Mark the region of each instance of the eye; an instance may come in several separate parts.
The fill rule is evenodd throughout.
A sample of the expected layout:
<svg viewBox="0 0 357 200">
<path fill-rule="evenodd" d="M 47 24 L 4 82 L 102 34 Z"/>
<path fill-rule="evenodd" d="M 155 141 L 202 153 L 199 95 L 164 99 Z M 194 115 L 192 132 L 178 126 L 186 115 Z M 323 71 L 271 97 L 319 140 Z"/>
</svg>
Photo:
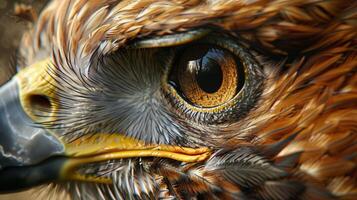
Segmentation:
<svg viewBox="0 0 357 200">
<path fill-rule="evenodd" d="M 163 89 L 169 101 L 179 114 L 186 115 L 185 119 L 189 119 L 201 123 L 212 124 L 216 124 L 235 121 L 247 114 L 256 104 L 261 94 L 264 84 L 264 74 L 261 67 L 248 50 L 238 43 L 236 39 L 220 34 L 214 33 L 203 38 L 185 45 L 178 46 L 173 50 L 173 54 L 170 60 L 168 69 L 164 79 Z"/>
<path fill-rule="evenodd" d="M 242 89 L 244 82 L 244 68 L 241 62 L 231 53 L 227 50 L 215 45 L 200 44 L 196 44 L 193 46 L 189 46 L 183 49 L 179 57 L 175 60 L 174 67 L 172 71 L 170 83 L 179 91 L 180 95 L 190 103 L 198 107 L 202 107 L 207 108 L 219 106 L 230 100 Z"/>
</svg>

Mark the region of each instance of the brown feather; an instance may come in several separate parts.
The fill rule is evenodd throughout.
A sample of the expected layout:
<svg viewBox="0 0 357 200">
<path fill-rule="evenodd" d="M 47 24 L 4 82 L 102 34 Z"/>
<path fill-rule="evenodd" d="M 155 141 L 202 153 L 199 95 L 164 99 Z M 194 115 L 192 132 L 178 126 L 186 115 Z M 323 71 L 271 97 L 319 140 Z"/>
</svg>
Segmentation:
<svg viewBox="0 0 357 200">
<path fill-rule="evenodd" d="M 357 55 L 356 51 L 357 41 L 356 21 L 357 3 L 352 0 L 299 0 L 283 1 L 279 0 L 269 1 L 219 0 L 215 1 L 201 0 L 145 0 L 131 1 L 127 0 L 117 1 L 112 0 L 90 1 L 79 0 L 67 1 L 56 0 L 52 2 L 41 14 L 35 28 L 23 36 L 21 52 L 28 64 L 40 59 L 38 55 L 51 55 L 56 65 L 72 64 L 80 67 L 88 65 L 91 57 L 98 50 L 108 54 L 136 39 L 165 35 L 203 27 L 221 30 L 240 37 L 249 46 L 277 58 L 283 63 L 281 69 L 268 75 L 265 81 L 266 86 L 258 106 L 243 119 L 229 127 L 222 128 L 225 136 L 216 137 L 214 141 L 218 147 L 229 142 L 229 149 L 252 145 L 259 155 L 264 155 L 264 148 L 275 146 L 269 155 L 269 167 L 273 168 L 282 167 L 290 176 L 274 176 L 274 180 L 267 180 L 259 187 L 255 189 L 257 197 L 264 199 L 292 199 L 297 195 L 310 199 L 326 199 L 337 197 L 344 199 L 354 199 L 357 195 L 356 175 L 357 129 Z M 163 168 L 161 172 L 178 184 L 172 189 L 179 194 L 182 190 L 192 193 L 213 191 L 212 185 L 219 185 L 232 193 L 241 194 L 241 189 L 234 183 L 217 174 L 200 171 L 191 171 L 181 172 Z M 211 181 L 209 185 L 196 176 L 192 176 L 192 172 L 198 172 L 203 178 Z M 295 134 L 299 133 L 283 145 L 273 146 Z M 230 199 L 232 196 L 217 193 L 217 197 Z M 170 189 L 163 184 L 162 188 Z M 72 56 L 68 60 L 68 52 Z M 249 138 L 242 142 L 241 138 Z"/>
</svg>

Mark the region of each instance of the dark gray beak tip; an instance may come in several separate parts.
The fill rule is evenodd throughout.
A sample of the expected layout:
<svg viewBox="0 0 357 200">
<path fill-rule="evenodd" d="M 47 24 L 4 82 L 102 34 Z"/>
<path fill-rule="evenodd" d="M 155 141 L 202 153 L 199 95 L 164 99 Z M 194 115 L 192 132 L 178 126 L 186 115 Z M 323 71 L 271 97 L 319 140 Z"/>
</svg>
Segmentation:
<svg viewBox="0 0 357 200">
<path fill-rule="evenodd" d="M 48 179 L 54 178 L 54 174 L 49 171 L 49 166 L 56 168 L 60 161 L 57 161 L 52 163 L 42 162 L 45 161 L 51 157 L 64 154 L 64 145 L 55 136 L 51 134 L 45 129 L 34 125 L 33 121 L 25 112 L 21 104 L 19 96 L 20 94 L 18 81 L 16 77 L 15 77 L 4 85 L 0 87 L 0 191 L 14 190 L 19 189 L 32 184 L 42 182 Z"/>
</svg>

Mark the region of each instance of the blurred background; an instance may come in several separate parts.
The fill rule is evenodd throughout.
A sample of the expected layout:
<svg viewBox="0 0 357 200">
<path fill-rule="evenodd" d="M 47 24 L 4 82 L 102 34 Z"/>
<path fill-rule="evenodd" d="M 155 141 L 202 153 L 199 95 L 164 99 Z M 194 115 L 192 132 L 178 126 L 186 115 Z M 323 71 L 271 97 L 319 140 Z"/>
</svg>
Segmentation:
<svg viewBox="0 0 357 200">
<path fill-rule="evenodd" d="M 48 0 L 0 0 L 0 85 L 9 78 L 13 71 L 10 64 L 14 58 L 15 53 L 23 33 L 29 26 L 29 22 L 18 17 L 14 15 L 14 8 L 15 4 L 24 4 L 33 6 L 33 7 L 37 13 L 43 8 Z"/>
<path fill-rule="evenodd" d="M 46 0 L 0 0 L 0 85 L 9 79 L 14 72 L 10 64 L 14 56 L 22 35 L 25 30 L 29 27 L 29 23 L 19 18 L 14 15 L 14 7 L 16 3 L 23 3 L 28 5 L 32 5 L 38 14 L 40 10 L 44 7 Z M 16 193 L 9 195 L 0 195 L 0 200 L 30 200 L 39 199 L 36 194 L 29 191 L 24 192 Z M 2 182 L 0 184 L 7 184 Z"/>
</svg>

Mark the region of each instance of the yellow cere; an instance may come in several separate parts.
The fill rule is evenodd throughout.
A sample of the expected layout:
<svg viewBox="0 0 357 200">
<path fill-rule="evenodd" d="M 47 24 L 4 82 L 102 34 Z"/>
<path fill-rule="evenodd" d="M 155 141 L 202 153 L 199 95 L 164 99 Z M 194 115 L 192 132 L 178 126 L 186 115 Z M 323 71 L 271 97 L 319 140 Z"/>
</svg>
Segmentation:
<svg viewBox="0 0 357 200">
<path fill-rule="evenodd" d="M 25 68 L 18 73 L 16 77 L 19 83 L 19 93 L 21 104 L 25 111 L 30 117 L 35 120 L 39 117 L 35 115 L 34 106 L 34 97 L 42 97 L 48 101 L 50 105 L 49 104 L 50 108 L 53 112 L 53 110 L 59 108 L 51 100 L 55 95 L 55 86 L 54 88 L 55 80 L 48 74 L 48 67 L 52 67 L 49 57 Z M 48 112 L 51 114 L 52 112 Z"/>
</svg>

